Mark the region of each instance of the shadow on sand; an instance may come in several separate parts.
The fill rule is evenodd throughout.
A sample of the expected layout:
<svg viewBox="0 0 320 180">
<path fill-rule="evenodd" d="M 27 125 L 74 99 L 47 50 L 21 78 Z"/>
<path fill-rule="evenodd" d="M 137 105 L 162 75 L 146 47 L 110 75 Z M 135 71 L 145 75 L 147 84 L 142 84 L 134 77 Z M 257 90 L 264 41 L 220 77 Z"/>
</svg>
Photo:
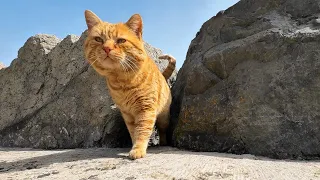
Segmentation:
<svg viewBox="0 0 320 180">
<path fill-rule="evenodd" d="M 101 148 L 79 149 L 57 150 L 44 150 L 24 148 L 0 148 L 0 153 L 6 153 L 9 157 L 11 152 L 14 154 L 17 153 L 38 153 L 41 155 L 35 155 L 35 157 L 28 158 L 10 162 L 7 162 L 0 159 L 0 174 L 9 172 L 18 171 L 22 171 L 30 169 L 37 169 L 48 166 L 55 163 L 71 162 L 75 161 L 84 160 L 89 160 L 103 158 L 122 159 L 122 160 L 131 162 L 127 156 L 130 149 L 128 148 Z M 227 154 L 223 153 L 209 152 L 195 152 L 179 150 L 175 148 L 169 147 L 159 147 L 148 147 L 148 154 L 168 154 L 187 155 L 192 156 L 196 155 L 207 156 L 213 156 L 222 158 L 241 159 L 246 159 L 262 161 L 289 162 L 297 162 L 301 163 L 316 162 L 314 161 L 309 161 L 287 160 L 278 160 L 255 156 L 246 154 L 244 155 Z M 140 159 L 139 162 L 143 163 L 143 159 Z M 41 151 L 41 153 L 38 152 Z"/>
</svg>

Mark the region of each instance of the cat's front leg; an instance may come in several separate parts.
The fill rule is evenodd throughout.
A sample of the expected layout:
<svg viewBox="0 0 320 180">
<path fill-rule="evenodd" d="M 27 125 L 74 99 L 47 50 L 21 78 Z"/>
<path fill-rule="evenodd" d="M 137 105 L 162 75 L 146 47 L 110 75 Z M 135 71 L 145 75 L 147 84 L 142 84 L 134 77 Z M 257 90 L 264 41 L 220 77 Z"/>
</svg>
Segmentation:
<svg viewBox="0 0 320 180">
<path fill-rule="evenodd" d="M 156 113 L 154 112 L 143 112 L 138 115 L 135 119 L 135 129 L 134 134 L 135 138 L 135 142 L 133 145 L 132 149 L 129 153 L 129 157 L 132 159 L 136 159 L 143 158 L 146 154 L 146 152 L 151 134 L 152 134 L 156 119 Z"/>
<path fill-rule="evenodd" d="M 135 134 L 134 136 L 135 128 L 135 124 L 134 122 L 135 120 L 133 116 L 129 114 L 122 111 L 121 110 L 122 117 L 123 117 L 127 128 L 131 138 L 133 146 L 135 143 Z"/>
</svg>

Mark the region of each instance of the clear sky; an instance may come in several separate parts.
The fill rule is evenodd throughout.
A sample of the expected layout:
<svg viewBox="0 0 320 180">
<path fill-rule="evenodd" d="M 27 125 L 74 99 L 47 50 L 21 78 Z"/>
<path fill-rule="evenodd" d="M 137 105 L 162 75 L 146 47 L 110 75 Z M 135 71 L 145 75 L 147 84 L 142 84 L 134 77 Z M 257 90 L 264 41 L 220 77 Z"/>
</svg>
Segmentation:
<svg viewBox="0 0 320 180">
<path fill-rule="evenodd" d="M 75 1 L 67 0 L 48 1 L 40 0 L 8 0 L 1 3 L 0 12 L 0 20 L 1 24 L 0 33 L 0 62 L 3 62 L 7 67 L 16 56 L 19 49 L 29 37 L 40 33 L 53 34 L 62 39 L 69 34 L 73 34 L 80 35 L 86 28 L 84 16 L 84 10 L 89 9 L 98 15 L 101 19 L 112 23 L 121 22 L 126 22 L 132 14 L 137 13 L 141 14 L 144 22 L 144 32 L 143 36 L 144 40 L 153 46 L 162 49 L 163 52 L 171 54 L 177 58 L 177 67 L 180 68 L 184 60 L 190 43 L 203 23 L 216 14 L 218 11 L 226 9 L 239 1 L 237 0 L 136 0 L 132 1 L 126 0 L 85 0 L 87 1 L 79 0 Z"/>
</svg>

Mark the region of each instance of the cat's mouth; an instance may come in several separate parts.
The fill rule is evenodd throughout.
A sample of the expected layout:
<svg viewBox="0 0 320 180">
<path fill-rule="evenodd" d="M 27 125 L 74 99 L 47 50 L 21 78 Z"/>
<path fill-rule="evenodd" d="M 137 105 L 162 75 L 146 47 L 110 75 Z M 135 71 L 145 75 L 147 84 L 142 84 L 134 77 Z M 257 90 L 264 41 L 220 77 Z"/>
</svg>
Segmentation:
<svg viewBox="0 0 320 180">
<path fill-rule="evenodd" d="M 114 61 L 113 58 L 112 58 L 108 55 L 106 55 L 103 59 L 102 57 L 102 62 L 110 61 Z"/>
<path fill-rule="evenodd" d="M 99 62 L 100 64 L 106 67 L 115 66 L 113 65 L 117 64 L 118 61 L 117 58 L 109 55 L 110 56 L 106 56 L 100 59 Z"/>
<path fill-rule="evenodd" d="M 110 62 L 116 62 L 116 59 L 114 57 L 110 57 L 110 55 L 106 56 L 106 58 L 102 61 L 110 61 L 108 62 L 112 61 Z"/>
<path fill-rule="evenodd" d="M 117 63 L 121 60 L 121 57 L 113 54 L 108 54 L 108 56 L 107 54 L 103 60 L 104 61 L 110 62 Z"/>
</svg>

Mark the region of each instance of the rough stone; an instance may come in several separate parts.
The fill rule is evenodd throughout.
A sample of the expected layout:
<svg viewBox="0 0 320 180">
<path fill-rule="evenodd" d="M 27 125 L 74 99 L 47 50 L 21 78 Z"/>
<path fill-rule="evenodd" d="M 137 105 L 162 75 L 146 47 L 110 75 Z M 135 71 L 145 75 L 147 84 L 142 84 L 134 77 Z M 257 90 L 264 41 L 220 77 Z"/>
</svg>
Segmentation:
<svg viewBox="0 0 320 180">
<path fill-rule="evenodd" d="M 28 147 L 52 149 L 57 148 L 71 148 L 101 146 L 110 147 L 121 147 L 130 145 L 131 141 L 123 120 L 122 119 L 118 109 L 114 108 L 112 99 L 109 95 L 105 84 L 105 80 L 94 71 L 85 60 L 83 50 L 83 44 L 87 33 L 83 33 L 81 37 L 70 35 L 61 40 L 54 36 L 42 34 L 31 37 L 19 51 L 18 56 L 7 68 L 0 70 L 0 146 L 13 147 Z M 146 43 L 146 49 L 150 56 L 157 61 L 161 70 L 167 62 L 158 60 L 157 57 L 162 54 L 161 50 L 154 48 Z M 157 143 L 154 139 L 152 142 Z"/>
<path fill-rule="evenodd" d="M 316 26 L 319 16 L 320 0 L 241 0 L 235 5 L 204 23 L 201 29 L 191 43 L 188 51 L 186 60 L 179 72 L 173 89 L 172 124 L 173 142 L 175 146 L 200 151 L 212 151 L 236 153 L 247 153 L 275 158 L 320 158 L 320 28 Z"/>
</svg>

